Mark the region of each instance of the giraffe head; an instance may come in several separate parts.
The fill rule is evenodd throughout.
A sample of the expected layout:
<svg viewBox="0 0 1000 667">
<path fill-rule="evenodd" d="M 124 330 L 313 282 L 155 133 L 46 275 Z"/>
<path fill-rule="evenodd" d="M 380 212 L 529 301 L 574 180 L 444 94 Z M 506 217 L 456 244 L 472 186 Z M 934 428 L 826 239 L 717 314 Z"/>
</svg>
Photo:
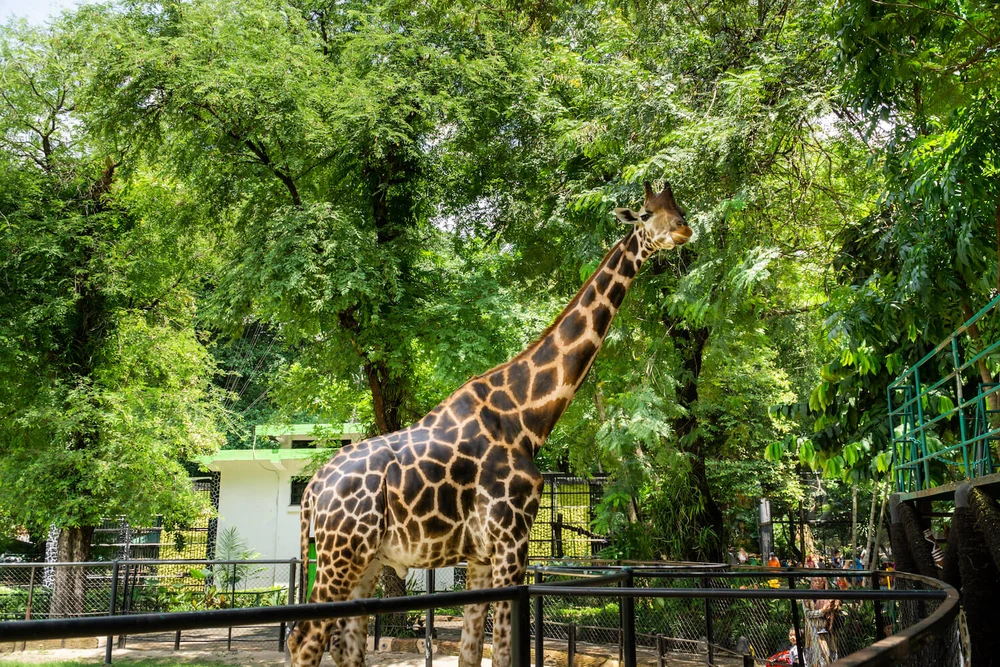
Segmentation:
<svg viewBox="0 0 1000 667">
<path fill-rule="evenodd" d="M 662 192 L 655 194 L 648 180 L 644 183 L 645 197 L 643 207 L 637 212 L 627 208 L 616 208 L 614 214 L 622 223 L 639 226 L 644 231 L 651 250 L 669 249 L 686 243 L 692 236 L 692 230 L 685 222 L 684 214 L 676 203 L 670 186 L 667 182 Z"/>
</svg>

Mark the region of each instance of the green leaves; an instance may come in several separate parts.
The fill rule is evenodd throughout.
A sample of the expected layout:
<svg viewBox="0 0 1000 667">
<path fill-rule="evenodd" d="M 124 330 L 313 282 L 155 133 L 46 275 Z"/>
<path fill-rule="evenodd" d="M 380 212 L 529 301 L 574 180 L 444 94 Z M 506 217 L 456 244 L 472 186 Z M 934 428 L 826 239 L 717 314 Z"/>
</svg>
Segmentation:
<svg viewBox="0 0 1000 667">
<path fill-rule="evenodd" d="M 192 207 L 170 183 L 138 176 L 125 187 L 122 150 L 92 133 L 85 113 L 80 36 L 67 30 L 43 33 L 9 26 L 0 29 L 0 52 L 6 69 L 16 74 L 7 79 L 0 111 L 0 141 L 8 142 L 0 155 L 0 271 L 5 276 L 0 302 L 0 409 L 7 417 L 0 426 L 0 514 L 30 530 L 94 526 L 107 516 L 123 516 L 140 525 L 163 513 L 169 522 L 190 522 L 207 510 L 189 483 L 183 461 L 214 451 L 221 443 L 219 398 L 211 384 L 214 365 L 194 327 L 193 283 L 206 266 L 208 239 L 190 225 Z"/>
</svg>

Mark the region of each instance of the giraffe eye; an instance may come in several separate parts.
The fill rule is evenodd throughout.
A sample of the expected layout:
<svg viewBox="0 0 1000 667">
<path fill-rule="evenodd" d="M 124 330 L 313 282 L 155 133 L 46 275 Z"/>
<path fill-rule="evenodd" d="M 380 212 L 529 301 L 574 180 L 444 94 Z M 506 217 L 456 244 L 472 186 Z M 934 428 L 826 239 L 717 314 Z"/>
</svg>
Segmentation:
<svg viewBox="0 0 1000 667">
<path fill-rule="evenodd" d="M 652 213 L 646 212 L 645 212 L 640 215 L 641 220 L 646 221 L 652 217 Z"/>
</svg>

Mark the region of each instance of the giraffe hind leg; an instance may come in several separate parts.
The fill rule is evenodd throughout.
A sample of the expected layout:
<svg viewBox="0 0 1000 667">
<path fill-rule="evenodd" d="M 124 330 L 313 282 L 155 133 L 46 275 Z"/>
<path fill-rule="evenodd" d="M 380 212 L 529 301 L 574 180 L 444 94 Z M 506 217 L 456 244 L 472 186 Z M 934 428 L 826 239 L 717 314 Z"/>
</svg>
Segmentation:
<svg viewBox="0 0 1000 667">
<path fill-rule="evenodd" d="M 484 636 L 484 629 L 488 608 L 488 604 L 465 605 L 460 648 L 459 667 L 480 667 L 482 663 Z M 470 560 L 468 564 L 466 586 L 467 590 L 487 589 L 491 587 L 492 579 L 492 569 L 490 563 L 476 563 Z"/>
<path fill-rule="evenodd" d="M 526 538 L 521 544 L 504 549 L 498 549 L 493 558 L 492 585 L 496 588 L 519 585 L 523 583 L 527 567 L 527 553 L 528 543 Z M 494 603 L 493 645 L 492 664 L 496 667 L 509 667 L 511 663 L 511 603 L 507 601 Z"/>
<path fill-rule="evenodd" d="M 292 667 L 318 667 L 322 659 L 323 652 L 332 632 L 334 622 L 326 620 L 300 622 L 288 639 L 289 657 L 286 663 Z"/>
<path fill-rule="evenodd" d="M 368 621 L 368 616 L 345 618 L 342 632 L 341 651 L 339 658 L 335 657 L 333 662 L 339 667 L 363 667 L 365 663 L 364 657 L 367 639 Z M 377 558 L 368 567 L 348 599 L 361 599 L 370 597 L 378 580 L 382 567 L 381 563 Z"/>
</svg>

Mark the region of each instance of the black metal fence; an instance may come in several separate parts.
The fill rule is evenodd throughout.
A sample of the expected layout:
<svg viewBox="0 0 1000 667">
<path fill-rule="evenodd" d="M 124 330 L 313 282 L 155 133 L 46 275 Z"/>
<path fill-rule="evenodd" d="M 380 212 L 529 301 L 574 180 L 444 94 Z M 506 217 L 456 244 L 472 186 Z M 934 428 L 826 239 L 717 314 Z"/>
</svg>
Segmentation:
<svg viewBox="0 0 1000 667">
<path fill-rule="evenodd" d="M 562 652 L 571 666 L 577 655 L 619 653 L 625 665 L 664 664 L 667 655 L 708 664 L 762 664 L 788 646 L 789 631 L 815 664 L 860 665 L 963 665 L 957 627 L 957 593 L 940 582 L 911 575 L 823 570 L 729 571 L 708 567 L 535 567 L 529 575 L 531 586 L 489 591 L 451 591 L 410 597 L 331 604 L 285 605 L 296 600 L 297 562 L 219 561 L 204 564 L 200 576 L 180 576 L 176 562 L 105 563 L 67 566 L 86 571 L 87 598 L 93 601 L 73 618 L 54 618 L 37 605 L 47 587 L 40 585 L 23 590 L 11 582 L 11 572 L 32 568 L 24 565 L 0 566 L 0 598 L 6 619 L 37 619 L 0 622 L 0 636 L 6 641 L 24 641 L 50 637 L 117 636 L 106 645 L 109 661 L 115 645 L 238 648 L 282 648 L 289 621 L 371 614 L 377 642 L 379 613 L 410 612 L 412 636 L 425 636 L 426 646 L 460 637 L 461 605 L 533 597 L 530 609 L 525 607 L 517 653 L 523 659 L 533 637 L 538 666 L 544 649 Z M 891 636 L 894 648 L 890 653 L 876 642 Z M 11 610 L 10 600 L 24 599 L 27 608 Z M 177 593 L 157 598 L 150 589 L 165 589 Z M 435 591 L 433 574 L 427 573 L 428 590 Z"/>
<path fill-rule="evenodd" d="M 96 560 L 133 559 L 156 560 L 201 560 L 214 558 L 218 525 L 218 517 L 207 515 L 190 526 L 166 528 L 162 517 L 158 517 L 150 526 L 132 525 L 122 517 L 106 518 L 94 531 L 91 546 L 92 557 Z M 203 496 L 211 507 L 218 513 L 220 493 L 220 472 L 210 472 L 201 477 L 193 477 L 190 481 L 195 492 Z"/>
<path fill-rule="evenodd" d="M 541 501 L 531 532 L 529 546 L 529 558 L 536 559 L 593 558 L 607 545 L 606 536 L 600 535 L 591 530 L 594 518 L 594 510 L 603 496 L 606 478 L 600 475 L 589 479 L 558 473 L 543 473 L 544 485 Z"/>
</svg>

